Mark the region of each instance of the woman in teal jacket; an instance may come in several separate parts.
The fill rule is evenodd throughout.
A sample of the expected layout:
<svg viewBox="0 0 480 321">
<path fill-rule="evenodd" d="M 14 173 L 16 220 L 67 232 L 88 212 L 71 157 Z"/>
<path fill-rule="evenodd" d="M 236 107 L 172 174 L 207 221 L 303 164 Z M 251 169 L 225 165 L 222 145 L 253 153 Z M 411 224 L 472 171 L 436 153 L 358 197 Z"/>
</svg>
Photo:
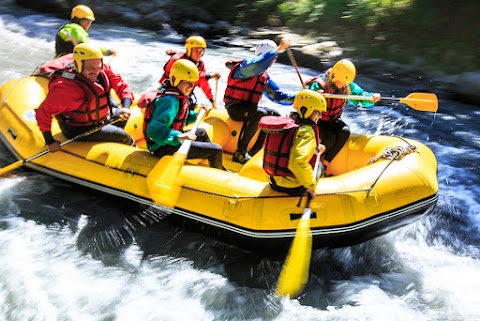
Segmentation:
<svg viewBox="0 0 480 321">
<path fill-rule="evenodd" d="M 193 141 L 186 159 L 208 159 L 209 165 L 214 168 L 223 169 L 222 162 L 223 151 L 221 146 L 211 142 L 204 128 L 197 128 L 195 133 L 184 130 L 184 126 L 195 121 L 198 114 L 190 108 L 188 97 L 194 89 L 195 83 L 199 78 L 198 70 L 194 63 L 189 60 L 183 59 L 179 59 L 173 64 L 170 75 L 170 80 L 166 82 L 164 86 L 154 92 L 155 96 L 151 102 L 146 104 L 144 116 L 144 126 L 143 130 L 147 143 L 147 147 L 151 152 L 160 157 L 167 155 L 173 155 L 179 148 L 182 142 L 188 139 Z M 144 101 L 149 101 L 148 92 L 140 98 L 138 105 L 142 107 Z M 209 108 L 202 105 L 208 112 Z"/>
<path fill-rule="evenodd" d="M 307 81 L 306 84 L 309 89 L 329 94 L 352 95 L 373 97 L 371 101 L 363 100 L 350 100 L 334 98 L 327 98 L 327 110 L 322 113 L 322 117 L 317 123 L 320 130 L 322 143 L 326 146 L 326 152 L 321 162 L 327 167 L 327 175 L 328 173 L 328 166 L 347 141 L 350 135 L 350 131 L 349 127 L 341 118 L 344 108 L 350 103 L 357 106 L 369 107 L 381 99 L 380 93 L 369 93 L 364 90 L 354 82 L 356 74 L 356 69 L 353 63 L 347 59 L 342 59 L 336 63 L 332 68 L 321 74 Z"/>
</svg>

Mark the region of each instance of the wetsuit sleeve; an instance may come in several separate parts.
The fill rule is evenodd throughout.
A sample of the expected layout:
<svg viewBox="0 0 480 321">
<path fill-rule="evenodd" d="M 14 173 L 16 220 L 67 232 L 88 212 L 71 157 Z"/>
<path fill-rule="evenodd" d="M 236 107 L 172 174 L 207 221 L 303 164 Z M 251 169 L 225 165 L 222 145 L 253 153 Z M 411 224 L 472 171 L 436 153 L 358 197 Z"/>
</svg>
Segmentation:
<svg viewBox="0 0 480 321">
<path fill-rule="evenodd" d="M 318 82 L 314 81 L 313 81 L 306 87 L 309 89 L 314 91 L 323 90 L 323 89 Z"/>
<path fill-rule="evenodd" d="M 315 189 L 317 183 L 313 176 L 313 169 L 310 163 L 310 161 L 314 154 L 317 147 L 314 130 L 311 126 L 303 125 L 299 127 L 293 140 L 291 149 L 290 150 L 290 155 L 288 168 L 305 188 Z"/>
<path fill-rule="evenodd" d="M 84 90 L 73 83 L 66 80 L 61 79 L 49 86 L 49 91 L 45 99 L 36 110 L 36 117 L 39 128 L 43 133 L 51 131 L 52 116 L 66 112 L 76 110 L 84 104 L 86 100 L 86 94 Z"/>
<path fill-rule="evenodd" d="M 74 46 L 81 43 L 86 43 L 90 41 L 89 35 L 81 25 L 74 23 L 69 23 L 59 30 L 58 33 L 61 39 L 67 42 L 72 42 Z"/>
<path fill-rule="evenodd" d="M 176 97 L 170 96 L 164 96 L 154 100 L 152 108 L 152 118 L 147 128 L 147 136 L 154 141 L 156 145 L 160 146 L 169 145 L 176 146 L 180 145 L 180 141 L 178 139 L 178 135 L 182 133 L 181 131 L 175 130 L 171 127 L 179 110 L 179 101 Z"/>
<path fill-rule="evenodd" d="M 193 110 L 190 110 L 188 115 L 187 117 L 187 121 L 186 123 L 187 125 L 195 122 L 198 116 L 198 113 Z"/>
<path fill-rule="evenodd" d="M 294 100 L 295 96 L 294 94 L 287 93 L 281 90 L 280 89 L 278 85 L 269 77 L 268 78 L 268 82 L 263 94 L 271 100 L 279 104 L 287 106 L 292 105 Z"/>
<path fill-rule="evenodd" d="M 134 96 L 128 84 L 125 82 L 120 74 L 114 72 L 108 64 L 104 64 L 104 69 L 110 81 L 111 87 L 115 92 L 120 99 L 120 100 L 129 99 L 133 101 L 134 100 Z"/>
<path fill-rule="evenodd" d="M 200 75 L 199 79 L 196 83 L 197 86 L 200 87 L 205 94 L 207 99 L 209 99 L 211 102 L 213 99 L 213 95 L 211 87 L 208 81 L 206 72 L 202 72 Z"/>
<path fill-rule="evenodd" d="M 348 86 L 350 86 L 351 94 L 354 95 L 368 97 L 372 97 L 372 93 L 366 91 L 357 84 L 353 82 Z M 367 100 L 349 100 L 349 103 L 353 104 L 355 106 L 369 107 L 374 105 L 375 103 L 372 102 Z"/>
<path fill-rule="evenodd" d="M 278 53 L 276 49 L 273 49 L 259 56 L 256 56 L 249 59 L 244 59 L 236 69 L 232 77 L 236 79 L 247 79 L 261 74 L 267 70 L 278 56 Z"/>
</svg>

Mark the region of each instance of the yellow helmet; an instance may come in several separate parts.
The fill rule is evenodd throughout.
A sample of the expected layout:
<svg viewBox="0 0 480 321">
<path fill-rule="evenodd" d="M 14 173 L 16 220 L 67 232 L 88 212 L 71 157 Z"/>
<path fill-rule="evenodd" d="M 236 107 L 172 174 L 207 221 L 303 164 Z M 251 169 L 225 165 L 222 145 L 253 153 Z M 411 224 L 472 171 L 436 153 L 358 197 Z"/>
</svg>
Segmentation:
<svg viewBox="0 0 480 321">
<path fill-rule="evenodd" d="M 325 98 L 318 92 L 306 89 L 304 89 L 298 92 L 294 100 L 293 105 L 294 109 L 297 111 L 301 118 L 305 119 L 309 118 L 312 114 L 315 109 L 321 112 L 326 111 L 327 107 Z"/>
<path fill-rule="evenodd" d="M 341 59 L 343 60 L 338 61 L 333 67 L 331 71 L 330 78 L 332 82 L 332 83 L 338 80 L 342 82 L 342 83 L 349 84 L 354 81 L 356 74 L 356 70 L 355 66 L 350 60 L 346 59 Z"/>
<path fill-rule="evenodd" d="M 191 61 L 186 59 L 180 59 L 175 61 L 172 67 L 170 74 L 170 82 L 173 87 L 177 87 L 181 80 L 182 81 L 197 82 L 199 79 L 199 74 L 198 69 L 195 64 Z"/>
<path fill-rule="evenodd" d="M 75 18 L 82 19 L 87 19 L 93 21 L 95 21 L 94 13 L 93 12 L 88 6 L 84 5 L 76 5 L 72 10 L 71 15 L 71 19 Z"/>
<path fill-rule="evenodd" d="M 207 46 L 206 42 L 204 38 L 200 36 L 192 36 L 188 38 L 187 37 L 185 44 L 186 51 L 186 55 L 190 57 L 192 48 L 207 48 Z"/>
<path fill-rule="evenodd" d="M 89 43 L 81 43 L 74 47 L 73 52 L 73 58 L 75 63 L 76 69 L 78 73 L 81 73 L 83 69 L 83 61 L 92 59 L 103 58 L 103 54 L 99 48 Z"/>
</svg>

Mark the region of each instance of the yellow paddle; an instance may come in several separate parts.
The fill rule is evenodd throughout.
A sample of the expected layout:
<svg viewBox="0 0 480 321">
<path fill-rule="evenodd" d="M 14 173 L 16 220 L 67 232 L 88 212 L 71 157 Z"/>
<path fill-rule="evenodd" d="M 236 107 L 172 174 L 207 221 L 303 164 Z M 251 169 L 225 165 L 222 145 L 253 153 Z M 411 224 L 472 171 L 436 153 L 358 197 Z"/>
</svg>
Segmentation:
<svg viewBox="0 0 480 321">
<path fill-rule="evenodd" d="M 7 166 L 0 169 L 0 176 L 2 176 L 7 173 L 20 167 L 27 163 L 48 153 L 50 153 L 48 149 L 45 150 L 37 154 L 26 159 L 19 160 Z M 63 146 L 82 138 L 90 135 L 102 129 L 104 126 L 115 123 L 121 120 L 121 118 L 119 118 L 115 120 L 114 121 L 105 123 L 102 125 L 94 128 L 82 134 L 78 135 L 71 139 L 69 139 L 61 143 L 60 146 Z"/>
<path fill-rule="evenodd" d="M 284 296 L 288 296 L 292 298 L 296 297 L 302 291 L 308 280 L 312 248 L 312 233 L 310 227 L 310 222 L 311 210 L 309 207 L 311 200 L 310 196 L 307 193 L 307 202 L 301 218 L 297 226 L 296 232 L 293 241 L 279 277 L 276 288 L 276 295 L 281 297 Z M 320 150 L 317 154 L 316 162 L 313 174 L 313 177 L 316 178 L 319 169 L 321 154 Z"/>
<path fill-rule="evenodd" d="M 308 279 L 312 247 L 312 234 L 310 228 L 310 222 L 311 210 L 309 206 L 311 199 L 307 193 L 307 202 L 301 218 L 297 226 L 296 232 L 278 280 L 275 292 L 277 296 L 288 296 L 292 298 L 296 297 L 303 289 Z M 290 49 L 286 49 L 290 60 L 296 71 L 303 88 L 305 89 L 305 85 L 303 81 L 296 62 Z M 321 154 L 322 153 L 318 152 L 314 169 L 313 177 L 316 178 Z"/>
<path fill-rule="evenodd" d="M 176 205 L 179 196 L 181 191 L 181 185 L 178 178 L 180 172 L 185 162 L 192 143 L 193 142 L 187 138 L 182 144 L 178 150 L 174 155 L 167 155 L 162 157 L 146 177 L 147 186 L 150 192 L 151 197 L 156 204 L 172 208 Z M 194 133 L 205 113 L 205 109 L 201 108 L 194 125 L 190 131 Z"/>
<path fill-rule="evenodd" d="M 406 104 L 416 110 L 422 111 L 435 112 L 438 110 L 438 99 L 435 94 L 427 93 L 413 93 L 404 98 L 392 97 L 381 97 L 382 100 L 390 100 L 399 101 L 402 103 Z M 366 96 L 351 95 L 329 94 L 325 93 L 321 94 L 326 98 L 348 99 L 353 100 L 365 100 L 372 101 L 374 98 Z"/>
<path fill-rule="evenodd" d="M 310 199 L 308 196 L 306 205 L 301 218 L 297 226 L 296 233 L 279 277 L 276 288 L 276 295 L 280 297 L 287 296 L 294 299 L 302 291 L 308 280 L 309 270 L 311 258 L 312 240 L 312 233 L 310 229 L 310 222 L 311 210 L 309 207 Z"/>
</svg>

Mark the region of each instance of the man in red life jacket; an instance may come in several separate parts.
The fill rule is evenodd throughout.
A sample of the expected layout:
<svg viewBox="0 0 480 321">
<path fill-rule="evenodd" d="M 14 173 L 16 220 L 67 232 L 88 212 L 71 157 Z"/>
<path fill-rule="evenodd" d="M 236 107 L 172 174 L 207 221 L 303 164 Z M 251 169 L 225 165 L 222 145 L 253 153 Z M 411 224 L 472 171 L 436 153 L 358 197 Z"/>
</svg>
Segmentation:
<svg viewBox="0 0 480 321">
<path fill-rule="evenodd" d="M 209 166 L 214 168 L 223 169 L 222 162 L 222 157 L 223 151 L 221 146 L 211 142 L 204 128 L 197 128 L 196 132 L 184 131 L 184 126 L 195 121 L 197 117 L 197 113 L 190 107 L 188 97 L 194 89 L 195 83 L 199 78 L 198 70 L 194 63 L 189 60 L 183 59 L 179 59 L 172 66 L 169 80 L 165 82 L 159 90 L 145 92 L 139 100 L 138 106 L 146 108 L 144 114 L 144 125 L 143 129 L 148 149 L 154 154 L 160 157 L 167 155 L 172 155 L 179 149 L 182 142 L 188 139 L 193 141 L 188 153 L 187 159 L 208 159 Z M 208 112 L 211 108 L 203 106 Z"/>
<path fill-rule="evenodd" d="M 292 113 L 288 128 L 281 131 L 275 130 L 273 132 L 269 130 L 269 118 L 274 122 L 280 117 L 270 116 L 266 116 L 261 119 L 259 126 L 267 132 L 267 136 L 265 141 L 263 165 L 264 169 L 270 177 L 270 184 L 271 188 L 277 191 L 286 193 L 293 196 L 309 195 L 312 200 L 315 195 L 315 190 L 317 183 L 318 177 L 314 177 L 314 168 L 321 164 L 317 164 L 318 154 L 325 151 L 325 146 L 321 144 L 319 132 L 316 122 L 321 118 L 322 114 L 326 109 L 326 102 L 324 97 L 317 92 L 305 89 L 298 92 L 293 103 L 296 113 Z"/>
<path fill-rule="evenodd" d="M 164 73 L 159 81 L 162 85 L 169 79 L 172 66 L 179 59 L 186 59 L 192 61 L 197 67 L 199 74 L 199 80 L 195 82 L 195 86 L 200 87 L 206 96 L 206 97 L 212 104 L 215 109 L 214 97 L 208 80 L 212 78 L 217 80 L 221 77 L 219 73 L 215 73 L 211 74 L 206 72 L 205 64 L 201 59 L 205 53 L 207 46 L 205 39 L 200 36 L 192 36 L 187 38 L 185 44 L 185 50 L 168 49 L 166 53 L 172 56 L 170 58 L 164 66 Z M 191 98 L 194 103 L 196 100 L 192 91 Z"/>
<path fill-rule="evenodd" d="M 73 56 L 75 66 L 73 70 L 65 69 L 56 70 L 50 77 L 49 86 L 49 91 L 45 99 L 36 110 L 37 123 L 43 135 L 49 150 L 55 152 L 61 149 L 59 141 L 54 139 L 51 132 L 51 123 L 54 115 L 58 121 L 63 134 L 68 138 L 72 138 L 104 123 L 110 119 L 121 118 L 127 120 L 131 114 L 129 108 L 134 97 L 132 91 L 119 74 L 113 72 L 109 64 L 103 64 L 103 54 L 99 48 L 87 43 L 75 46 Z M 98 131 L 81 139 L 88 141 L 108 141 L 117 142 L 129 145 L 134 145 L 134 139 L 120 127 L 108 124 Z M 122 108 L 111 109 L 109 102 L 109 93 L 112 88 L 121 100 Z"/>
</svg>

